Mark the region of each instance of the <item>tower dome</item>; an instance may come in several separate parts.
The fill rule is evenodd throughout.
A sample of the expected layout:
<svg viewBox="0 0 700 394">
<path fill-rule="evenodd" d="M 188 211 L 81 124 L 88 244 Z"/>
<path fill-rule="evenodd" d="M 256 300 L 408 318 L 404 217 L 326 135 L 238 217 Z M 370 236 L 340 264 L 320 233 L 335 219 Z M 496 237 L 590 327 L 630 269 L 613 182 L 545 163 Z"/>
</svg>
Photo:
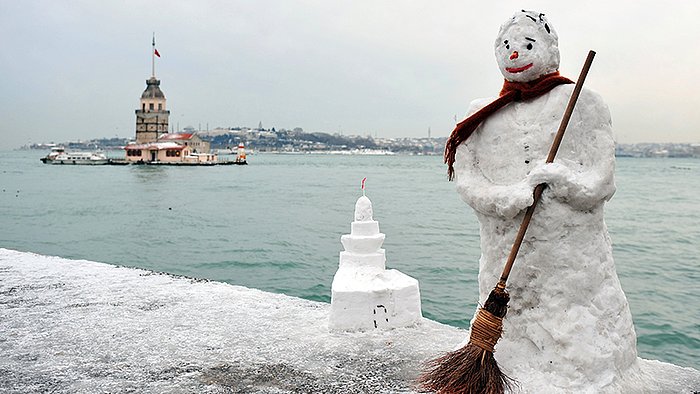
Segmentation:
<svg viewBox="0 0 700 394">
<path fill-rule="evenodd" d="M 147 87 L 141 95 L 141 99 L 165 99 L 165 97 L 159 86 L 161 81 L 155 78 L 156 77 L 152 77 L 146 81 Z"/>
</svg>

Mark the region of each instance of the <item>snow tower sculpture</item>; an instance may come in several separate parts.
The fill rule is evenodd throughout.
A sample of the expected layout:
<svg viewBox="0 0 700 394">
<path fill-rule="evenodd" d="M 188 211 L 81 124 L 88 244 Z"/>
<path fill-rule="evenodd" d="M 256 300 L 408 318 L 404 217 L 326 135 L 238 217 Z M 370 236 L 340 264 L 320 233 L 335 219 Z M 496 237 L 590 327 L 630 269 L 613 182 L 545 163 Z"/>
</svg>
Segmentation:
<svg viewBox="0 0 700 394">
<path fill-rule="evenodd" d="M 385 270 L 385 250 L 381 248 L 386 235 L 379 232 L 379 224 L 373 217 L 372 203 L 364 194 L 364 179 L 363 182 L 363 195 L 357 201 L 350 234 L 342 235 L 341 242 L 345 250 L 340 252 L 339 267 L 333 279 L 331 309 L 329 324 L 330 330 L 345 331 L 366 330 L 380 328 L 392 328 L 415 325 L 422 319 L 419 285 L 417 280 L 394 269 Z"/>
</svg>

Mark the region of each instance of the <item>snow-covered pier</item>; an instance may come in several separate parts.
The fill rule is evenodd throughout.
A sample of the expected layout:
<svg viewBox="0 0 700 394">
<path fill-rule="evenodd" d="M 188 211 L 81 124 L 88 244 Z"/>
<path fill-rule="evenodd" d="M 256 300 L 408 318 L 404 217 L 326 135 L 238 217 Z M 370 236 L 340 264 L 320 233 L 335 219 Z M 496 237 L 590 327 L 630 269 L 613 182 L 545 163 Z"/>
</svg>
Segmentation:
<svg viewBox="0 0 700 394">
<path fill-rule="evenodd" d="M 204 281 L 87 261 L 78 261 L 14 251 L 0 248 L 0 393 L 50 392 L 55 393 L 135 392 L 147 393 L 412 393 L 412 383 L 423 361 L 456 346 L 467 337 L 464 331 L 424 319 L 415 327 L 348 333 L 331 332 L 328 328 L 330 305 L 221 283 Z M 693 393 L 700 390 L 700 371 L 664 363 L 639 359 L 639 372 L 630 378 L 635 392 Z"/>
<path fill-rule="evenodd" d="M 20 393 L 43 392 L 67 393 L 124 392 L 176 393 L 248 393 L 365 393 L 408 392 L 422 360 L 434 355 L 438 348 L 449 348 L 463 339 L 464 331 L 427 321 L 413 328 L 353 333 L 331 333 L 328 328 L 330 305 L 216 282 L 202 281 L 87 261 L 77 261 L 0 249 L 0 392 Z"/>
</svg>

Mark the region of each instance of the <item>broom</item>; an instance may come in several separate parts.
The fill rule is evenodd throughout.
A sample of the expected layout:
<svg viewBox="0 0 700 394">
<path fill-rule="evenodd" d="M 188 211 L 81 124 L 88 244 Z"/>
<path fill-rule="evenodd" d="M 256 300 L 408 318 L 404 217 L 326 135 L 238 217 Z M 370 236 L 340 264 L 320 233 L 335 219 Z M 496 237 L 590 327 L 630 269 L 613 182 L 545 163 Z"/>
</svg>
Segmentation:
<svg viewBox="0 0 700 394">
<path fill-rule="evenodd" d="M 516 257 L 535 209 L 546 185 L 541 184 L 535 187 L 533 194 L 533 204 L 527 209 L 499 281 L 488 297 L 482 308 L 480 308 L 472 325 L 469 343 L 460 349 L 448 353 L 427 363 L 426 370 L 418 379 L 419 388 L 425 391 L 433 391 L 440 394 L 503 394 L 513 381 L 499 369 L 493 354 L 495 345 L 502 334 L 502 320 L 506 314 L 510 297 L 506 289 L 506 283 Z M 595 55 L 594 51 L 590 50 L 570 98 L 547 158 L 547 163 L 553 162 L 580 93 L 585 79 Z"/>
</svg>

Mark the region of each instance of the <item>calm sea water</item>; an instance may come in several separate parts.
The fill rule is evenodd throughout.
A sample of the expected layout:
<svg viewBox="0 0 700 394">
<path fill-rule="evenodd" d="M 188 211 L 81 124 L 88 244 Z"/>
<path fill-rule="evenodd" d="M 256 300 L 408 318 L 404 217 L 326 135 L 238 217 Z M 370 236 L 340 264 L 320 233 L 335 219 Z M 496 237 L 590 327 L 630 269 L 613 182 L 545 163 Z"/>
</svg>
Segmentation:
<svg viewBox="0 0 700 394">
<path fill-rule="evenodd" d="M 460 200 L 452 183 L 447 183 L 441 157 L 391 156 L 251 155 L 248 166 L 190 167 L 108 166 L 51 166 L 38 161 L 46 153 L 35 151 L 13 151 L 0 153 L 0 247 L 77 259 L 85 259 L 216 280 L 326 302 L 330 302 L 330 285 L 337 266 L 341 235 L 349 232 L 361 179 L 367 177 L 367 194 L 373 202 L 375 215 L 386 237 L 387 265 L 419 279 L 425 317 L 466 328 L 476 307 L 479 248 L 478 224 L 469 207 Z M 700 368 L 700 211 L 697 202 L 700 191 L 700 159 L 640 159 L 618 158 L 617 180 L 618 192 L 606 208 L 607 222 L 614 244 L 614 254 L 619 275 L 628 298 L 636 326 L 640 356 Z"/>
</svg>

